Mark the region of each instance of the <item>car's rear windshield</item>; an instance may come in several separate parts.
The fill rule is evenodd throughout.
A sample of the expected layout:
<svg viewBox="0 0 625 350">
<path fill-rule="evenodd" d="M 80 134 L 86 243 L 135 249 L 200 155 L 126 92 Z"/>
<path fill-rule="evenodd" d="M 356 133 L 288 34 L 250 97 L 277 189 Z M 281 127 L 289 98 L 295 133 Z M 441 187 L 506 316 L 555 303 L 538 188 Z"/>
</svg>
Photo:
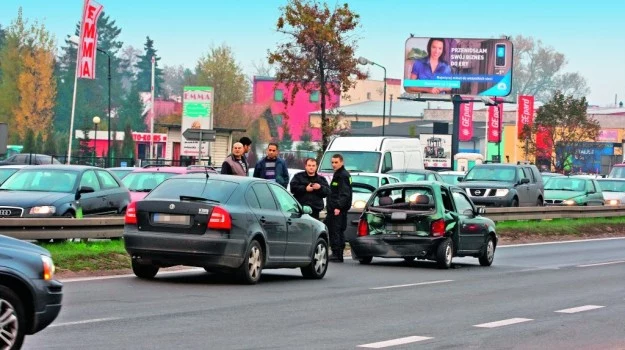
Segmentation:
<svg viewBox="0 0 625 350">
<path fill-rule="evenodd" d="M 601 180 L 597 180 L 602 191 L 609 192 L 625 192 L 625 181 L 613 180 L 603 179 L 599 179 Z"/>
<path fill-rule="evenodd" d="M 423 186 L 409 186 L 404 187 L 379 191 L 371 198 L 370 207 L 375 208 L 392 209 L 394 208 L 419 211 L 432 210 L 435 206 L 434 194 L 433 193 L 432 188 Z"/>
<path fill-rule="evenodd" d="M 156 199 L 179 200 L 181 196 L 204 198 L 211 201 L 216 201 L 225 204 L 237 187 L 238 183 L 221 180 L 198 178 L 169 178 L 149 193 L 145 199 Z"/>
<path fill-rule="evenodd" d="M 122 178 L 122 183 L 131 191 L 148 191 L 154 189 L 158 185 L 167 179 L 173 176 L 178 175 L 178 173 L 166 172 L 162 171 L 146 172 L 137 172 L 131 173 Z"/>
<path fill-rule="evenodd" d="M 510 182 L 514 182 L 516 175 L 517 167 L 493 166 L 476 166 L 471 169 L 465 177 L 463 181 L 495 181 Z"/>
</svg>

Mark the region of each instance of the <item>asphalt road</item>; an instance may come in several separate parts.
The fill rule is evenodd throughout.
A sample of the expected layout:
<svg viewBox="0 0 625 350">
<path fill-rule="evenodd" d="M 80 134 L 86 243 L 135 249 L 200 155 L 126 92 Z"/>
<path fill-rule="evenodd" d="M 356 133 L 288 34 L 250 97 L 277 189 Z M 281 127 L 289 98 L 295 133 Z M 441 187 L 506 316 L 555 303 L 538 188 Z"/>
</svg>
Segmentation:
<svg viewBox="0 0 625 350">
<path fill-rule="evenodd" d="M 64 309 L 52 326 L 26 340 L 24 349 L 351 349 L 360 348 L 421 349 L 625 349 L 625 238 L 568 243 L 502 247 L 497 250 L 492 268 L 480 267 L 476 258 L 455 259 L 454 269 L 440 271 L 430 262 L 405 263 L 399 260 L 374 259 L 371 266 L 363 266 L 349 259 L 343 264 L 331 264 L 325 279 L 318 281 L 303 280 L 298 270 L 266 270 L 259 285 L 245 287 L 226 277 L 208 274 L 201 270 L 160 274 L 155 281 L 143 281 L 131 276 L 88 280 L 65 281 Z"/>
</svg>

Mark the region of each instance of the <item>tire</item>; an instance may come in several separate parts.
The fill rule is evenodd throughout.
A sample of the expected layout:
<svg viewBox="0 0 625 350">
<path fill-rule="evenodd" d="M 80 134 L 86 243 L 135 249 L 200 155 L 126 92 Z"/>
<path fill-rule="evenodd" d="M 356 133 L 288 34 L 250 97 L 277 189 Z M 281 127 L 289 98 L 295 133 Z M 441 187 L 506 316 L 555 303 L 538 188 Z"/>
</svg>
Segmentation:
<svg viewBox="0 0 625 350">
<path fill-rule="evenodd" d="M 300 268 L 302 274 L 304 278 L 311 279 L 322 279 L 326 273 L 328 265 L 328 250 L 327 243 L 323 238 L 319 238 L 316 243 L 313 251 L 311 263 L 308 266 Z"/>
<path fill-rule="evenodd" d="M 0 285 L 0 349 L 20 349 L 24 340 L 26 326 L 26 322 L 24 308 L 20 299 L 12 290 Z"/>
<path fill-rule="evenodd" d="M 437 266 L 442 269 L 450 269 L 453 257 L 453 241 L 449 238 L 447 238 L 441 242 L 437 248 L 436 257 Z"/>
<path fill-rule="evenodd" d="M 253 240 L 248 248 L 246 252 L 243 263 L 239 268 L 238 274 L 240 279 L 242 283 L 247 284 L 255 284 L 259 281 L 261 276 L 264 259 L 263 252 L 260 244 L 257 240 Z"/>
<path fill-rule="evenodd" d="M 543 199 L 539 197 L 537 200 L 536 206 L 537 205 L 538 207 L 542 207 L 544 204 L 544 203 Z"/>
<path fill-rule="evenodd" d="M 494 258 L 495 250 L 495 244 L 493 238 L 489 236 L 488 240 L 485 247 L 483 249 L 478 259 L 481 266 L 491 266 L 493 262 Z"/>
<path fill-rule="evenodd" d="M 153 279 L 159 271 L 159 267 L 149 264 L 142 264 L 137 261 L 133 259 L 131 263 L 133 272 L 138 278 L 145 279 Z"/>
<path fill-rule="evenodd" d="M 513 199 L 510 206 L 513 207 L 519 207 L 519 203 L 517 198 L 513 198 Z"/>
<path fill-rule="evenodd" d="M 362 258 L 358 258 L 360 264 L 365 265 L 371 264 L 373 257 L 360 257 Z"/>
<path fill-rule="evenodd" d="M 417 258 L 413 256 L 409 256 L 407 257 L 403 257 L 404 261 L 408 263 L 414 261 L 415 258 Z"/>
</svg>

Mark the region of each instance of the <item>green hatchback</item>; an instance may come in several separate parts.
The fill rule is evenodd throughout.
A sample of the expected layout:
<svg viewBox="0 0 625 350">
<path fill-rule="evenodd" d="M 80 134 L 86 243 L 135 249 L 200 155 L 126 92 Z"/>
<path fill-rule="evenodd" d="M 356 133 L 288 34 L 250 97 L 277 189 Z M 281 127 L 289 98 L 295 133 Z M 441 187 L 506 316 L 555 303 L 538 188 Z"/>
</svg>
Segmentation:
<svg viewBox="0 0 625 350">
<path fill-rule="evenodd" d="M 604 198 L 601 188 L 595 179 L 573 176 L 557 176 L 549 179 L 545 184 L 545 205 L 552 206 L 600 206 L 604 205 Z"/>
</svg>

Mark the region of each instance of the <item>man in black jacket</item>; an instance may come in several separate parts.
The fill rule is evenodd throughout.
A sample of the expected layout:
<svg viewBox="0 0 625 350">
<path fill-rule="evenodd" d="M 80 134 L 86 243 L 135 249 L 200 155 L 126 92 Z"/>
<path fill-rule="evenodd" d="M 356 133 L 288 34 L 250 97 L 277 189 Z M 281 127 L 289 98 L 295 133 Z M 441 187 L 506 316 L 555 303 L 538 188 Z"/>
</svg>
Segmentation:
<svg viewBox="0 0 625 350">
<path fill-rule="evenodd" d="M 323 198 L 327 197 L 330 193 L 330 188 L 326 180 L 323 176 L 317 174 L 317 161 L 313 158 L 307 158 L 305 165 L 305 171 L 299 173 L 294 176 L 290 183 L 290 190 L 301 205 L 311 206 L 312 212 L 311 216 L 319 220 L 319 213 L 324 207 Z"/>
<path fill-rule="evenodd" d="M 339 262 L 343 262 L 343 253 L 345 246 L 345 240 L 344 233 L 347 227 L 347 213 L 352 204 L 352 181 L 351 176 L 348 171 L 344 168 L 344 161 L 342 155 L 338 154 L 334 154 L 331 159 L 331 164 L 334 170 L 334 174 L 330 186 L 331 192 L 327 200 L 327 207 L 326 224 L 329 230 L 331 247 L 333 253 L 330 260 Z"/>
</svg>

